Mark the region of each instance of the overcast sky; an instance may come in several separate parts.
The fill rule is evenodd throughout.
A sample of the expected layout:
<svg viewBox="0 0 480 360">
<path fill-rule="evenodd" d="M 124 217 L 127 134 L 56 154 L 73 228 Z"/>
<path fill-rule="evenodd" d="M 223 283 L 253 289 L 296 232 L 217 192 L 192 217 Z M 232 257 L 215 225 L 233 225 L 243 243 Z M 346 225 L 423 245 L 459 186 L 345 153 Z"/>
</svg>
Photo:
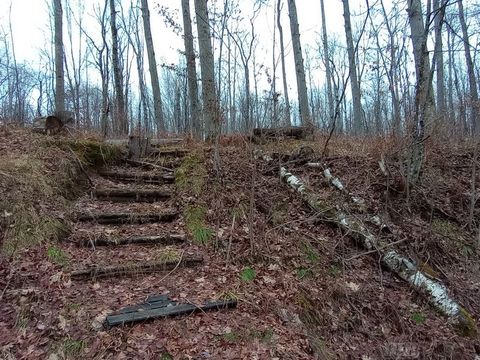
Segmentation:
<svg viewBox="0 0 480 360">
<path fill-rule="evenodd" d="M 0 0 L 0 27 L 3 32 L 9 33 L 9 10 L 11 4 L 11 17 L 16 56 L 19 62 L 25 61 L 35 65 L 39 60 L 40 50 L 49 48 L 51 36 L 49 28 L 48 5 L 52 0 Z M 168 63 L 178 63 L 179 56 L 178 49 L 183 50 L 183 41 L 181 37 L 165 26 L 164 22 L 157 9 L 158 3 L 177 12 L 177 21 L 182 24 L 180 8 L 180 0 L 149 0 L 153 36 L 158 61 Z M 318 41 L 321 25 L 320 0 L 296 0 L 302 45 L 304 50 L 310 47 L 315 48 Z M 256 27 L 259 43 L 257 47 L 256 58 L 257 63 L 264 63 L 271 68 L 271 42 L 274 25 L 272 0 L 270 5 L 258 16 Z M 325 0 L 329 36 L 337 38 L 343 43 L 345 37 L 343 29 L 343 9 L 341 0 Z M 282 22 L 284 26 L 284 32 L 287 54 L 287 66 L 289 86 L 293 93 L 296 91 L 294 71 L 293 55 L 291 51 L 290 32 L 286 0 L 284 0 Z M 85 11 L 82 18 L 88 33 L 94 38 L 96 29 L 93 8 L 94 4 L 98 4 L 100 0 L 83 0 Z M 354 14 L 362 11 L 359 7 L 364 1 L 354 0 L 351 4 L 352 20 L 355 24 Z M 242 9 L 247 13 L 252 9 L 253 0 L 241 0 Z M 323 74 L 317 72 L 314 80 L 317 84 L 323 81 Z M 122 0 L 126 10 L 131 0 Z M 74 9 L 78 0 L 70 0 Z M 193 0 L 191 0 L 192 13 L 193 17 Z"/>
</svg>

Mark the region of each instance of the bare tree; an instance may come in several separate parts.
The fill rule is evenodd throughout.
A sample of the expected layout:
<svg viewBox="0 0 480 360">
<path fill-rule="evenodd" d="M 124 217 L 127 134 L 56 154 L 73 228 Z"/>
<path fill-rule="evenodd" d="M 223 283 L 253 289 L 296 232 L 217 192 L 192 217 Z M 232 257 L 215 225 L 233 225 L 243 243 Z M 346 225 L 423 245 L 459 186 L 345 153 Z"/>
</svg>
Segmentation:
<svg viewBox="0 0 480 360">
<path fill-rule="evenodd" d="M 283 86 L 285 101 L 285 107 L 286 105 L 285 114 L 285 125 L 290 127 L 291 123 L 291 115 L 290 102 L 288 93 L 288 89 L 286 76 L 285 53 L 284 41 L 283 32 L 283 28 L 281 24 L 281 14 L 282 4 L 281 0 L 278 0 L 277 5 L 277 26 L 279 31 L 280 49 L 280 53 L 282 69 Z"/>
<path fill-rule="evenodd" d="M 325 14 L 324 4 L 324 0 L 320 0 L 321 9 L 322 29 L 322 33 L 323 55 L 326 72 L 327 97 L 328 105 L 328 113 L 331 121 L 334 117 L 334 104 L 332 86 L 332 73 L 331 69 L 330 60 L 328 40 L 326 23 Z"/>
<path fill-rule="evenodd" d="M 474 65 L 470 51 L 471 45 L 469 41 L 469 36 L 464 13 L 463 0 L 458 0 L 459 18 L 462 30 L 463 37 L 463 41 L 465 52 L 465 58 L 467 67 L 469 86 L 471 109 L 471 118 L 472 134 L 478 135 L 480 131 L 477 127 L 477 122 L 479 113 L 478 108 L 480 106 L 477 85 L 475 73 Z"/>
<path fill-rule="evenodd" d="M 437 113 L 442 120 L 445 117 L 446 107 L 445 85 L 444 76 L 444 66 L 443 47 L 442 30 L 444 9 L 442 12 L 442 7 L 444 8 L 446 6 L 447 0 L 442 0 L 440 4 L 440 0 L 433 0 L 434 19 L 435 41 L 435 51 L 434 55 L 436 60 L 436 84 L 437 106 Z"/>
<path fill-rule="evenodd" d="M 119 54 L 119 47 L 118 30 L 116 22 L 116 17 L 115 0 L 108 0 L 110 5 L 110 22 L 112 42 L 112 66 L 113 70 L 115 91 L 116 107 L 116 120 L 118 132 L 122 135 L 128 135 L 128 124 L 125 103 L 125 98 L 123 86 L 123 72 L 121 66 Z"/>
<path fill-rule="evenodd" d="M 202 129 L 199 116 L 200 110 L 200 106 L 198 98 L 198 88 L 196 66 L 191 19 L 190 10 L 190 0 L 181 0 L 182 9 L 184 30 L 184 39 L 187 73 L 188 90 L 189 94 L 190 116 L 190 127 L 194 135 L 200 139 L 202 136 Z"/>
<path fill-rule="evenodd" d="M 289 15 L 293 50 L 294 54 L 297 85 L 299 108 L 301 121 L 303 126 L 313 127 L 308 100 L 308 95 L 306 83 L 304 64 L 301 46 L 298 20 L 295 0 L 288 0 Z"/>
<path fill-rule="evenodd" d="M 214 71 L 214 63 L 209 21 L 207 4 L 206 0 L 194 0 L 195 7 L 200 55 L 200 61 L 202 81 L 203 112 L 207 138 L 211 140 L 216 139 L 219 134 L 220 128 L 220 109 L 216 91 Z"/>
<path fill-rule="evenodd" d="M 65 100 L 64 77 L 64 59 L 63 36 L 63 17 L 62 0 L 54 0 L 54 27 L 55 59 L 55 112 L 61 112 L 65 111 Z"/>
<path fill-rule="evenodd" d="M 345 29 L 349 66 L 350 81 L 353 104 L 353 128 L 355 134 L 359 134 L 362 130 L 364 123 L 363 109 L 362 108 L 360 86 L 357 73 L 356 54 L 355 55 L 356 49 L 353 43 L 352 29 L 351 25 L 349 4 L 349 0 L 342 0 L 344 11 Z"/>
<path fill-rule="evenodd" d="M 152 35 L 151 31 L 150 18 L 150 13 L 149 9 L 148 0 L 141 0 L 142 15 L 144 32 L 149 65 L 149 69 L 152 89 L 154 104 L 154 111 L 156 123 L 159 131 L 165 131 L 165 127 L 162 104 L 161 94 L 158 74 Z"/>
</svg>

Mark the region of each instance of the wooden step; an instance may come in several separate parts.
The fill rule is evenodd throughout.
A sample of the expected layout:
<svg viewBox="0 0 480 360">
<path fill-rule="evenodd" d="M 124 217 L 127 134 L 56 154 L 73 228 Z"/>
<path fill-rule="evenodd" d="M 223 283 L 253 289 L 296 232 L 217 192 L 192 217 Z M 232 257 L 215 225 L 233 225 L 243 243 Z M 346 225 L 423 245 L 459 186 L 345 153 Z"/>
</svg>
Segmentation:
<svg viewBox="0 0 480 360">
<path fill-rule="evenodd" d="M 86 213 L 78 215 L 78 221 L 87 222 L 95 222 L 99 224 L 142 224 L 147 223 L 166 222 L 170 222 L 174 220 L 178 217 L 179 213 L 171 211 L 173 212 L 155 213 Z"/>
<path fill-rule="evenodd" d="M 122 238 L 114 238 L 100 237 L 96 239 L 85 239 L 80 241 L 80 245 L 87 246 L 118 246 L 131 244 L 146 245 L 174 245 L 184 243 L 186 240 L 186 236 L 181 234 L 164 234 L 166 235 L 146 236 L 137 236 Z"/>
<path fill-rule="evenodd" d="M 171 193 L 167 191 L 157 190 L 135 189 L 126 189 L 106 188 L 101 189 L 96 189 L 92 191 L 93 195 L 99 200 L 117 202 L 152 202 L 169 199 L 171 197 Z"/>
<path fill-rule="evenodd" d="M 193 267 L 203 263 L 203 257 L 186 256 L 178 260 L 169 261 L 149 262 L 134 264 L 121 265 L 121 264 L 102 267 L 97 265 L 77 270 L 72 271 L 71 276 L 71 280 L 78 280 L 93 279 L 113 277 L 124 276 L 140 275 L 157 272 L 173 270 L 178 267 Z"/>
<path fill-rule="evenodd" d="M 137 322 L 143 322 L 147 320 L 172 316 L 176 316 L 201 312 L 225 309 L 230 308 L 235 308 L 237 304 L 237 300 L 224 300 L 208 302 L 203 305 L 198 305 L 189 303 L 179 304 L 171 300 L 165 295 L 156 296 L 156 301 L 152 301 L 151 297 L 148 298 L 146 303 L 126 307 L 115 313 L 107 316 L 105 323 L 105 328 L 110 328 L 114 326 L 130 324 Z"/>
<path fill-rule="evenodd" d="M 119 181 L 120 182 L 134 183 L 155 184 L 159 185 L 164 184 L 169 184 L 174 183 L 175 179 L 174 175 L 170 173 L 166 174 L 153 174 L 141 172 L 136 173 L 132 172 L 112 171 L 105 170 L 99 172 L 100 175 L 106 178 Z"/>
<path fill-rule="evenodd" d="M 166 156 L 175 157 L 183 157 L 189 154 L 189 150 L 184 149 L 180 148 L 169 148 L 171 149 L 165 148 L 160 148 L 158 149 L 152 149 L 150 153 L 153 155 L 159 156 L 163 156 L 168 157 Z"/>
</svg>

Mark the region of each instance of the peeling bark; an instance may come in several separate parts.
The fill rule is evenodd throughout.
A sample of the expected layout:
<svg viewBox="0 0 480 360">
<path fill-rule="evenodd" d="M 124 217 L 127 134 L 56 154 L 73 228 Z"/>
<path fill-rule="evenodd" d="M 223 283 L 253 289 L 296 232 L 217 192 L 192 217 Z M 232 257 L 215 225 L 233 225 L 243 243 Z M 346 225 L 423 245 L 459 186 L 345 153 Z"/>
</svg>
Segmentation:
<svg viewBox="0 0 480 360">
<path fill-rule="evenodd" d="M 353 238 L 356 242 L 368 250 L 376 250 L 380 257 L 382 264 L 391 271 L 406 281 L 419 292 L 428 294 L 429 301 L 440 311 L 448 317 L 451 322 L 463 335 L 470 336 L 476 335 L 477 331 L 476 325 L 471 315 L 450 297 L 446 288 L 442 283 L 431 279 L 421 272 L 413 262 L 394 250 L 389 249 L 389 244 L 372 234 L 364 224 L 355 218 L 349 216 L 340 209 L 322 199 L 309 188 L 297 177 L 288 171 L 285 167 L 281 167 L 280 172 L 281 179 L 300 194 L 303 200 L 309 207 L 318 212 L 321 217 L 325 220 L 334 223 Z"/>
</svg>

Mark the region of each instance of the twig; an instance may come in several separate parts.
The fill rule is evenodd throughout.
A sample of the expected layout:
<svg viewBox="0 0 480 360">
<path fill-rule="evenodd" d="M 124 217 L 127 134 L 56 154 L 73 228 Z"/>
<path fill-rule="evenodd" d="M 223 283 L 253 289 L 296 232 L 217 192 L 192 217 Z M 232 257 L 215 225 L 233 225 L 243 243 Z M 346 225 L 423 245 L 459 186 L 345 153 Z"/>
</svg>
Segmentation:
<svg viewBox="0 0 480 360">
<path fill-rule="evenodd" d="M 344 260 L 345 261 L 350 261 L 357 258 L 373 253 L 377 252 L 391 246 L 401 243 L 405 242 L 408 239 L 406 238 L 393 242 L 381 247 L 365 252 L 358 254 Z"/>
<path fill-rule="evenodd" d="M 184 249 L 181 254 L 178 262 L 174 268 L 171 271 L 158 281 L 158 283 L 162 282 L 164 280 L 169 276 L 178 268 L 181 263 L 182 262 L 185 251 Z"/>
<path fill-rule="evenodd" d="M 235 226 L 236 215 L 234 212 L 233 217 L 233 219 L 231 229 L 231 231 L 227 248 L 227 257 L 226 261 L 227 265 L 229 264 L 230 260 L 230 255 L 232 242 L 233 234 Z"/>
</svg>

